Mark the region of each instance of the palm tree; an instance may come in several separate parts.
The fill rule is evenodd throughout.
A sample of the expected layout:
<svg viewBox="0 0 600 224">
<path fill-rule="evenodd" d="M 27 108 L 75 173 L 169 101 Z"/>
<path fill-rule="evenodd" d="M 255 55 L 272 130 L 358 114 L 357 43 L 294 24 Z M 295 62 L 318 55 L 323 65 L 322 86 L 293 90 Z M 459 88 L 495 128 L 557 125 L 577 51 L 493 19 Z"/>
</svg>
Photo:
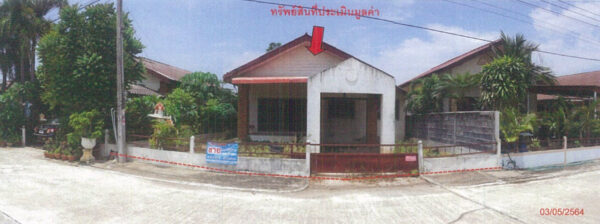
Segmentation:
<svg viewBox="0 0 600 224">
<path fill-rule="evenodd" d="M 539 65 L 534 64 L 532 60 L 532 53 L 538 49 L 539 45 L 526 40 L 522 34 L 518 34 L 513 38 L 508 36 L 501 32 L 501 36 L 502 44 L 500 48 L 492 47 L 492 51 L 493 50 L 497 58 L 507 56 L 520 59 L 526 64 L 530 71 L 527 78 L 529 81 L 528 85 L 536 85 L 540 84 L 547 85 L 554 85 L 556 82 L 556 78 L 548 67 L 544 67 Z"/>
<path fill-rule="evenodd" d="M 4 0 L 0 6 L 0 19 L 2 32 L 0 33 L 1 44 L 3 57 L 7 57 L 8 52 L 11 52 L 14 61 L 4 60 L 0 61 L 0 63 L 13 63 L 14 71 L 21 81 L 25 81 L 28 74 L 31 81 L 35 79 L 35 49 L 39 38 L 49 30 L 52 23 L 43 17 L 52 9 L 63 6 L 67 4 L 66 0 Z M 5 64 L 2 67 L 3 74 L 8 71 L 9 66 Z"/>
<path fill-rule="evenodd" d="M 407 106 L 407 110 L 415 114 L 421 114 L 426 113 L 437 112 L 441 111 L 441 94 L 439 91 L 439 87 L 441 80 L 437 74 L 430 75 L 432 76 L 419 79 L 411 85 L 411 88 L 407 96 L 408 101 Z"/>
<path fill-rule="evenodd" d="M 475 87 L 479 86 L 481 78 L 481 74 L 472 74 L 468 73 L 459 74 L 455 75 L 449 74 L 445 74 L 441 77 L 441 81 L 436 88 L 437 97 L 442 98 L 447 97 L 451 99 L 451 103 L 452 111 L 457 111 L 457 105 L 463 105 L 463 102 L 467 93 Z"/>
</svg>

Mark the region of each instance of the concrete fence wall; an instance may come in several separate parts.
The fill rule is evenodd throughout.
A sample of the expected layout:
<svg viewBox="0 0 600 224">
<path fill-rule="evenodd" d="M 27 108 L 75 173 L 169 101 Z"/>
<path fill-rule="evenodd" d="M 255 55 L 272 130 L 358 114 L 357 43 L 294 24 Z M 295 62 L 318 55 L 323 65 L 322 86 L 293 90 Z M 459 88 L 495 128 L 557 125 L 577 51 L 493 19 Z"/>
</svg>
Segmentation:
<svg viewBox="0 0 600 224">
<path fill-rule="evenodd" d="M 451 144 L 456 145 L 495 142 L 499 135 L 499 116 L 497 111 L 475 111 L 473 112 L 459 112 L 435 113 L 420 115 L 415 115 L 407 116 L 407 134 L 411 137 L 421 139 L 425 141 L 431 141 L 446 144 Z"/>
<path fill-rule="evenodd" d="M 516 163 L 516 168 L 520 169 L 540 167 L 554 165 L 561 165 L 566 163 L 570 163 L 591 160 L 600 159 L 600 146 L 593 147 L 571 148 L 566 150 L 566 159 L 564 149 L 540 151 L 517 153 L 510 153 L 510 158 Z M 509 159 L 508 155 L 504 154 L 502 159 L 504 168 L 508 166 Z"/>
<path fill-rule="evenodd" d="M 131 156 L 143 157 L 152 159 L 163 160 L 173 162 L 191 164 L 237 171 L 244 171 L 271 174 L 294 175 L 309 175 L 309 167 L 308 167 L 305 159 L 266 158 L 252 157 L 238 157 L 237 165 L 227 165 L 206 163 L 206 154 L 160 150 L 137 147 L 129 144 L 127 154 Z M 99 155 L 107 158 L 111 151 L 116 151 L 116 145 L 112 144 L 101 145 Z M 173 165 L 157 162 L 127 158 L 135 161 L 139 161 L 153 164 L 175 166 Z"/>
</svg>

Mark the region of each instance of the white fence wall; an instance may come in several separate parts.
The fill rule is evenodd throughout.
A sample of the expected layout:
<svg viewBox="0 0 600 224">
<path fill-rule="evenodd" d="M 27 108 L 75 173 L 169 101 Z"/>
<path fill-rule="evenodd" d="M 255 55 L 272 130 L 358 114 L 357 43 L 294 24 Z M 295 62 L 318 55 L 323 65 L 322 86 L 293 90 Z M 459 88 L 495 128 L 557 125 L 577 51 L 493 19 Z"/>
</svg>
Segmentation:
<svg viewBox="0 0 600 224">
<path fill-rule="evenodd" d="M 560 165 L 565 163 L 565 153 L 563 149 L 556 150 L 538 151 L 533 152 L 513 153 L 510 154 L 510 158 L 516 163 L 516 167 L 520 169 L 526 168 L 530 168 L 554 165 Z M 567 149 L 566 158 L 566 163 L 578 162 L 583 161 L 591 160 L 600 159 L 600 146 L 596 146 L 592 147 L 574 148 Z M 503 166 L 507 167 L 509 160 L 508 155 L 504 154 L 502 160 L 503 158 Z"/>
<path fill-rule="evenodd" d="M 461 155 L 444 157 L 430 158 L 424 158 L 423 161 L 424 165 L 423 172 L 430 172 L 449 171 L 462 170 L 473 169 L 492 168 L 499 167 L 499 156 L 496 154 L 473 154 L 469 155 Z"/>
<path fill-rule="evenodd" d="M 304 176 L 309 175 L 309 167 L 308 167 L 305 159 L 268 158 L 248 157 L 238 157 L 237 165 L 226 165 L 206 163 L 206 154 L 202 153 L 195 153 L 160 150 L 137 147 L 129 144 L 127 155 L 167 161 L 171 162 L 182 163 L 218 168 L 237 171 L 244 171 L 269 174 L 294 175 L 299 175 Z M 110 155 L 110 151 L 116 151 L 116 145 L 111 144 L 101 146 L 100 156 L 107 157 Z M 160 165 L 177 166 L 169 164 L 139 159 L 127 158 L 130 160 L 138 161 Z"/>
</svg>

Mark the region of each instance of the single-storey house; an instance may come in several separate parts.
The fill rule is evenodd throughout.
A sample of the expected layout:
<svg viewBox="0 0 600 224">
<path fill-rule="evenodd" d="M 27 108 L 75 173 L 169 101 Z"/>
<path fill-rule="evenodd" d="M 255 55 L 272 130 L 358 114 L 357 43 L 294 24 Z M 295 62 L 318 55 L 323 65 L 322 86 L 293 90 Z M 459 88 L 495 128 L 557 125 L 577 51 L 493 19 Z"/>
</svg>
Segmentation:
<svg viewBox="0 0 600 224">
<path fill-rule="evenodd" d="M 590 71 L 592 72 L 587 72 L 561 76 L 557 77 L 557 83 L 553 86 L 536 86 L 532 91 L 541 93 L 537 94 L 538 110 L 548 110 L 551 105 L 551 102 L 557 100 L 559 96 L 563 96 L 564 98 L 576 103 L 585 103 L 596 100 L 600 91 L 600 71 Z"/>
<path fill-rule="evenodd" d="M 141 81 L 130 86 L 129 94 L 138 95 L 155 95 L 160 96 L 165 95 L 170 92 L 176 87 L 177 83 L 182 77 L 192 72 L 174 66 L 143 57 L 137 58 L 142 62 L 146 70 Z"/>
<path fill-rule="evenodd" d="M 238 136 L 241 140 L 279 142 L 293 142 L 306 140 L 312 144 L 394 144 L 397 139 L 403 138 L 404 124 L 403 103 L 397 103 L 397 90 L 394 77 L 383 71 L 368 64 L 361 60 L 326 43 L 321 46 L 324 51 L 315 55 L 307 49 L 311 42 L 311 36 L 305 34 L 225 74 L 223 80 L 237 86 L 239 99 L 238 104 Z M 384 153 L 387 149 L 381 149 Z"/>
<path fill-rule="evenodd" d="M 406 92 L 410 91 L 411 86 L 416 80 L 436 74 L 440 75 L 447 74 L 455 75 L 467 73 L 472 74 L 480 73 L 485 65 L 492 61 L 495 55 L 493 49 L 493 48 L 502 49 L 502 43 L 501 38 L 492 42 L 483 45 L 465 53 L 455 57 L 441 64 L 434 67 L 410 80 L 405 82 L 398 87 Z M 453 102 L 446 98 L 442 100 L 443 103 L 442 108 L 443 112 L 464 111 L 476 111 L 479 109 L 474 107 L 474 104 L 481 95 L 481 91 L 478 87 L 474 87 L 468 91 L 463 105 L 451 105 L 452 103 L 456 104 L 458 102 Z M 529 112 L 536 112 L 536 94 L 531 92 L 527 100 Z"/>
</svg>

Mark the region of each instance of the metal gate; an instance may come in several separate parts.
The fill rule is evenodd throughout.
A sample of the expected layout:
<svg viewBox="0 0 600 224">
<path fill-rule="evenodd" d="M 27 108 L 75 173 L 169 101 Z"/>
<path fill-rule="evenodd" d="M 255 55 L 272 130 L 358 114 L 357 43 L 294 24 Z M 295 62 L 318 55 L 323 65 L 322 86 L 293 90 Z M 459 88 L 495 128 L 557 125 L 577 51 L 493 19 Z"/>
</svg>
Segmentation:
<svg viewBox="0 0 600 224">
<path fill-rule="evenodd" d="M 418 170 L 418 158 L 417 153 L 391 153 L 387 154 L 377 153 L 313 153 L 310 158 L 311 173 L 377 173 L 410 172 L 414 170 Z"/>
</svg>

